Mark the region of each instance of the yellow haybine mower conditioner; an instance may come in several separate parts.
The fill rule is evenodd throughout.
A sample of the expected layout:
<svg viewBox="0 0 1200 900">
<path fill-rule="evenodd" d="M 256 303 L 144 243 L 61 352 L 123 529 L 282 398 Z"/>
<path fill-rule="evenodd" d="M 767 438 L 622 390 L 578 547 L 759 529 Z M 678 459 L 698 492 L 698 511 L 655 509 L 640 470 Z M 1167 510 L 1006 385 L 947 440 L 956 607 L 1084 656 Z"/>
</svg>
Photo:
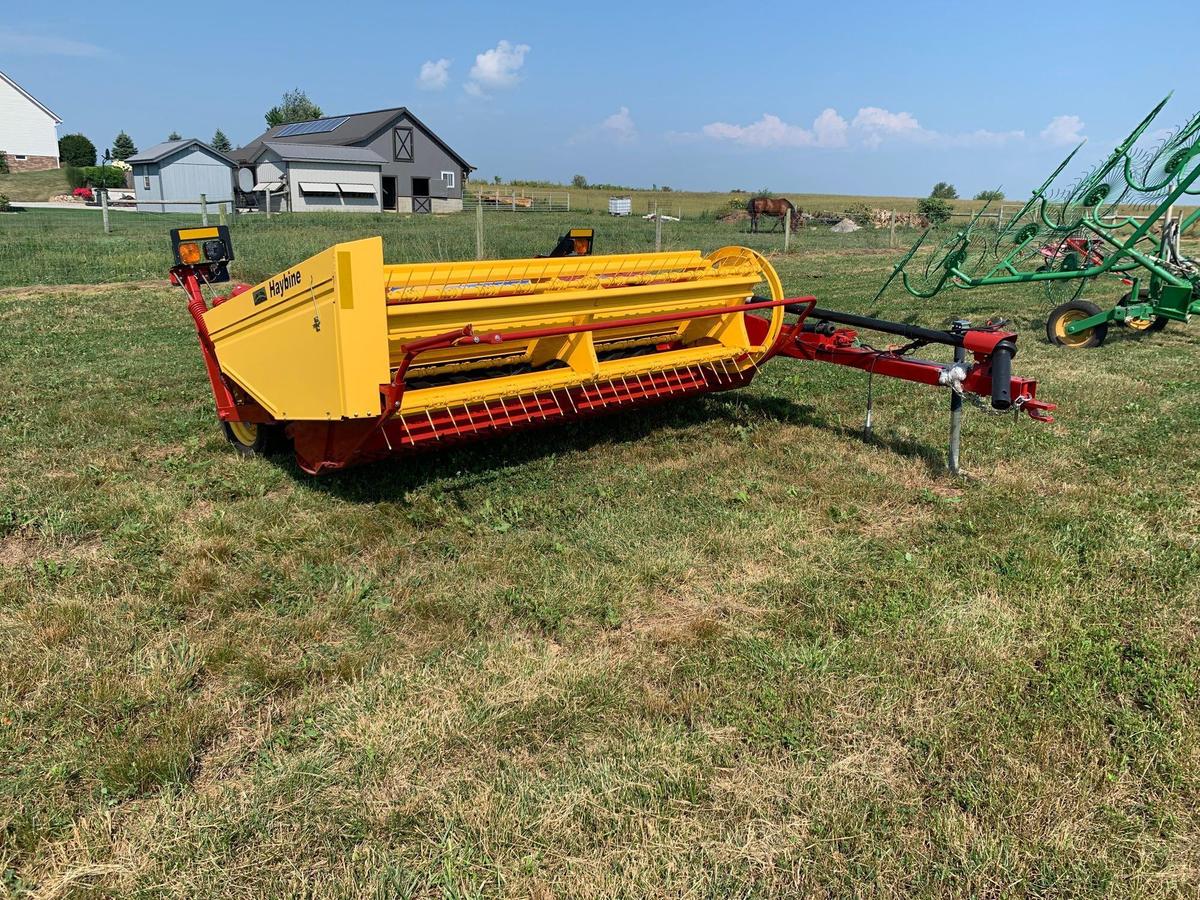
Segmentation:
<svg viewBox="0 0 1200 900">
<path fill-rule="evenodd" d="M 234 250 L 226 227 L 203 227 L 172 231 L 175 261 L 170 280 L 185 289 L 226 437 L 243 454 L 261 453 L 283 438 L 291 440 L 300 468 L 315 474 L 418 449 L 440 447 L 517 428 L 546 424 L 747 385 L 763 364 L 777 356 L 828 362 L 986 397 L 996 409 L 1022 409 L 1039 420 L 1053 407 L 1036 399 L 1036 382 L 1010 375 L 1016 335 L 994 327 L 935 330 L 819 309 L 813 297 L 786 298 L 771 264 L 752 250 L 730 246 L 706 255 L 693 251 L 592 256 L 592 230 L 573 229 L 547 258 L 385 265 L 380 237 L 341 243 L 257 285 L 238 285 L 227 295 L 206 303 L 204 285 L 227 281 Z M 880 351 L 858 343 L 855 331 L 837 324 L 903 335 L 909 344 Z M 928 343 L 955 347 L 956 363 L 938 363 L 907 356 Z"/>
</svg>

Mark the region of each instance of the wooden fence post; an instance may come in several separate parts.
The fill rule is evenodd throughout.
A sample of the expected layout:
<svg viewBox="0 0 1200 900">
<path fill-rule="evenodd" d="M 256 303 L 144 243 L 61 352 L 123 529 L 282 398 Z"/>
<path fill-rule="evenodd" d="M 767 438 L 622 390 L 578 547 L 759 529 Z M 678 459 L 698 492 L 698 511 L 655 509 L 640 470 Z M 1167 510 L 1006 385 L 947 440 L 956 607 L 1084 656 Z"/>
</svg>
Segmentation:
<svg viewBox="0 0 1200 900">
<path fill-rule="evenodd" d="M 658 212 L 658 205 L 656 200 L 654 204 L 655 232 L 655 248 L 656 252 L 661 252 L 661 218 Z"/>
<path fill-rule="evenodd" d="M 208 213 L 206 195 L 205 193 L 200 193 L 200 208 L 202 220 L 202 225 L 207 226 L 208 224 Z"/>
<path fill-rule="evenodd" d="M 107 189 L 106 187 L 99 188 L 101 204 L 103 229 L 106 234 L 111 233 L 111 227 L 109 215 Z"/>
<path fill-rule="evenodd" d="M 791 217 L 790 213 L 785 213 L 784 218 L 784 251 L 786 254 L 789 250 L 791 232 Z"/>
<path fill-rule="evenodd" d="M 269 220 L 271 216 L 271 197 L 272 191 L 268 188 L 264 191 L 266 218 Z"/>
<path fill-rule="evenodd" d="M 484 257 L 483 252 L 483 229 L 484 225 L 482 200 L 477 201 L 476 220 L 476 259 L 481 261 Z"/>
<path fill-rule="evenodd" d="M 219 224 L 223 226 L 227 225 L 226 203 L 222 202 L 218 204 L 218 218 Z"/>
<path fill-rule="evenodd" d="M 889 248 L 895 248 L 895 242 L 896 212 L 893 208 L 891 212 L 889 222 Z"/>
</svg>

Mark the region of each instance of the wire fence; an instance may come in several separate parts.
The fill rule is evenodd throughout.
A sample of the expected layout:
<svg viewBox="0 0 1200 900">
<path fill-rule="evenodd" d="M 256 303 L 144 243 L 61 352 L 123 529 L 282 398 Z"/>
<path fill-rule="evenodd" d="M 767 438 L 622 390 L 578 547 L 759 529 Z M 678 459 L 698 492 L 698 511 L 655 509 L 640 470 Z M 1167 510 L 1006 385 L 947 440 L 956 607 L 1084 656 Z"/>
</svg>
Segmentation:
<svg viewBox="0 0 1200 900">
<path fill-rule="evenodd" d="M 914 229 L 865 228 L 850 234 L 834 234 L 827 226 L 807 226 L 790 233 L 781 226 L 762 223 L 763 231 L 751 234 L 747 219 L 728 216 L 698 215 L 677 221 L 644 219 L 640 214 L 616 219 L 604 211 L 536 212 L 516 216 L 496 208 L 478 205 L 452 215 L 410 215 L 340 212 L 227 215 L 236 257 L 231 270 L 235 279 L 255 283 L 341 241 L 381 235 L 386 259 L 390 263 L 528 257 L 549 252 L 569 227 L 594 227 L 596 254 L 698 249 L 706 253 L 725 245 L 743 245 L 769 255 L 790 252 L 824 252 L 851 249 L 883 249 L 910 244 L 920 232 Z M 106 232 L 101 209 L 87 207 L 78 209 L 28 209 L 0 216 L 0 287 L 165 280 L 171 261 L 169 230 L 202 223 L 201 214 L 112 211 Z M 217 224 L 220 213 L 209 210 L 209 224 Z"/>
</svg>

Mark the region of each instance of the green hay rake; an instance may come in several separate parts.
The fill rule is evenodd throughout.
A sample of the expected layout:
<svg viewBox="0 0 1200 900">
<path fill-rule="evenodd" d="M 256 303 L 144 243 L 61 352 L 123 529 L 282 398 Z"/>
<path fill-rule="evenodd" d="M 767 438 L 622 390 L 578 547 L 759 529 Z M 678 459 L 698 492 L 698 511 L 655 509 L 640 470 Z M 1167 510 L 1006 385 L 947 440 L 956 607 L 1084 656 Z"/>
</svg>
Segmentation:
<svg viewBox="0 0 1200 900">
<path fill-rule="evenodd" d="M 1065 190 L 1051 196 L 1052 186 L 1083 145 L 1079 144 L 1032 195 L 1017 215 L 1001 226 L 996 215 L 986 216 L 987 204 L 963 228 L 938 244 L 926 243 L 932 230 L 927 230 L 897 265 L 876 296 L 876 301 L 898 275 L 909 294 L 927 300 L 948 287 L 965 288 L 1039 282 L 1054 305 L 1045 325 L 1050 342 L 1075 348 L 1100 346 L 1113 322 L 1141 331 L 1159 331 L 1172 321 L 1186 322 L 1200 311 L 1200 263 L 1181 254 L 1178 237 L 1200 220 L 1200 208 L 1180 218 L 1172 215 L 1173 207 L 1186 197 L 1200 195 L 1200 113 L 1146 149 L 1136 145 L 1169 99 L 1168 95 L 1100 165 L 1083 175 Z M 1129 289 L 1116 305 L 1106 311 L 1081 296 L 1089 282 L 1104 274 L 1120 278 Z"/>
</svg>

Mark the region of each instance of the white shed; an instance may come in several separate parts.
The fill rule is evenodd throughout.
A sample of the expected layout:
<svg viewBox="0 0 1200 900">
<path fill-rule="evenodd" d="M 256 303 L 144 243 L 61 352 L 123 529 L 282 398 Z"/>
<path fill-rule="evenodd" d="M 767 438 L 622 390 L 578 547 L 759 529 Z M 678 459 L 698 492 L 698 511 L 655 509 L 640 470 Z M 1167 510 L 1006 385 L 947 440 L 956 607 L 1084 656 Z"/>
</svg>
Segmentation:
<svg viewBox="0 0 1200 900">
<path fill-rule="evenodd" d="M 139 211 L 160 212 L 198 212 L 201 194 L 211 206 L 224 202 L 232 205 L 234 161 L 197 139 L 162 142 L 125 160 L 132 168 L 133 185 Z"/>
<path fill-rule="evenodd" d="M 304 144 L 285 142 L 265 142 L 253 162 L 255 169 L 255 191 L 260 194 L 269 187 L 273 194 L 286 198 L 290 211 L 322 211 L 381 212 L 381 167 L 384 161 L 378 154 L 368 148 Z M 278 209 L 277 203 L 273 200 L 273 209 Z"/>
</svg>

